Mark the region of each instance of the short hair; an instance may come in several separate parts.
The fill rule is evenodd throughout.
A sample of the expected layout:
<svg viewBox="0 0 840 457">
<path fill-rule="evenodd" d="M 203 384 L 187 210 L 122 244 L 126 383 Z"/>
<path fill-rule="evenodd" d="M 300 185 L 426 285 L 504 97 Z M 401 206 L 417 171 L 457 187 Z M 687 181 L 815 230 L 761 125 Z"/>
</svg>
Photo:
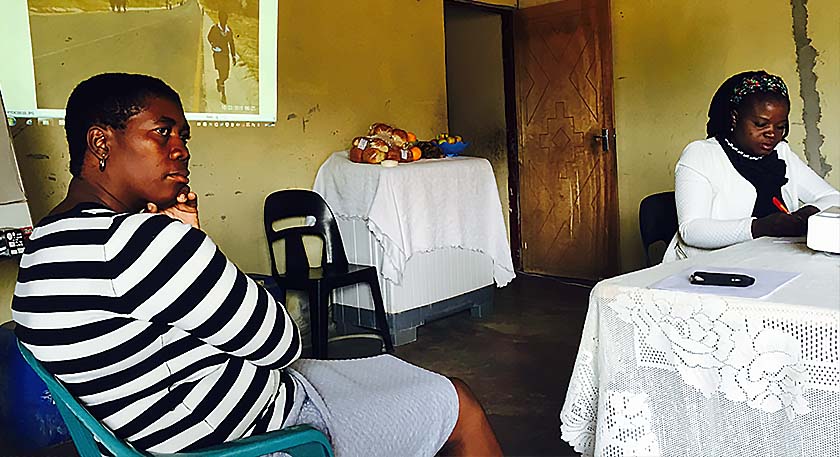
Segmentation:
<svg viewBox="0 0 840 457">
<path fill-rule="evenodd" d="M 125 128 L 127 121 L 147 107 L 149 98 L 164 98 L 181 105 L 180 97 L 175 91 L 160 79 L 147 75 L 119 73 L 104 73 L 92 77 L 78 84 L 72 92 L 67 102 L 65 118 L 65 131 L 69 149 L 71 174 L 76 177 L 80 176 L 87 148 L 87 133 L 92 126 L 109 127 L 121 130 Z"/>
<path fill-rule="evenodd" d="M 731 112 L 734 110 L 743 114 L 743 109 L 756 101 L 771 99 L 784 102 L 790 107 L 790 101 L 787 89 L 780 77 L 770 74 L 763 70 L 743 72 L 730 77 L 718 88 L 713 97 L 708 112 L 709 119 L 706 126 L 707 137 L 724 137 L 729 134 L 731 127 Z"/>
</svg>

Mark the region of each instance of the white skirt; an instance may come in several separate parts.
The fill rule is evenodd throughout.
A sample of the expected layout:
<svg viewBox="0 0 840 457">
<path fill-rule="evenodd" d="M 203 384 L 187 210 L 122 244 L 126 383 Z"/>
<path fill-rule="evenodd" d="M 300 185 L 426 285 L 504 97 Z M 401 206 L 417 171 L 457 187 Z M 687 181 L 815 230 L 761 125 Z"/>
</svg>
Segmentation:
<svg viewBox="0 0 840 457">
<path fill-rule="evenodd" d="M 413 365 L 389 355 L 382 355 L 374 357 L 346 360 L 319 360 L 303 359 L 292 364 L 289 373 L 296 381 L 295 403 L 283 426 L 308 424 L 322 431 L 329 437 L 336 457 L 377 456 L 387 457 L 402 456 L 432 457 L 440 450 L 449 437 L 456 423 L 459 409 L 457 393 L 451 381 L 443 376 Z"/>
</svg>

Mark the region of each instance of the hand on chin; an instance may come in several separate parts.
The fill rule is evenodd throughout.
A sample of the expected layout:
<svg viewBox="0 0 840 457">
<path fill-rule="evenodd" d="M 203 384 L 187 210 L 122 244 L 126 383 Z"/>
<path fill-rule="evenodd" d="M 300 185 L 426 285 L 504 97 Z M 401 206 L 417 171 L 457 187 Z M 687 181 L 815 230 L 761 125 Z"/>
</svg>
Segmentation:
<svg viewBox="0 0 840 457">
<path fill-rule="evenodd" d="M 145 212 L 163 214 L 199 229 L 200 227 L 198 213 L 198 206 L 197 195 L 191 191 L 189 187 L 185 185 L 178 193 L 173 201 L 159 205 L 153 202 L 147 202 Z"/>
</svg>

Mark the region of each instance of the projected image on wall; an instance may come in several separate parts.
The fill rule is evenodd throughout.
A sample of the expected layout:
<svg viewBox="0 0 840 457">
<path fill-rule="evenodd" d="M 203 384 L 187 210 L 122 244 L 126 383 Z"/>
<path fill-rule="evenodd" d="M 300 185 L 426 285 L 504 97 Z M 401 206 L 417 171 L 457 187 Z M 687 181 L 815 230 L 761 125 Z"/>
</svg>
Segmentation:
<svg viewBox="0 0 840 457">
<path fill-rule="evenodd" d="M 276 18 L 277 0 L 28 0 L 26 11 L 29 27 L 27 35 L 31 49 L 31 73 L 34 78 L 32 107 L 40 118 L 62 113 L 68 96 L 77 83 L 93 75 L 105 72 L 145 73 L 161 78 L 179 92 L 189 119 L 275 121 L 276 98 Z M 26 71 L 0 70 L 0 89 L 26 84 Z M 18 106 L 9 106 L 10 113 Z"/>
</svg>

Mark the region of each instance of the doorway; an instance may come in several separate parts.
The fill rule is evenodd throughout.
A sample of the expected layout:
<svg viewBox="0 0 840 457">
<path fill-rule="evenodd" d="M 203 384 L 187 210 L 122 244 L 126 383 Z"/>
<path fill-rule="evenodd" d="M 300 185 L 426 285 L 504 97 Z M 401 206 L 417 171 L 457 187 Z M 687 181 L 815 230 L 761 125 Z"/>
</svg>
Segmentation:
<svg viewBox="0 0 840 457">
<path fill-rule="evenodd" d="M 620 265 L 618 255 L 618 209 L 613 107 L 609 0 L 562 0 L 520 9 L 482 5 L 462 0 L 444 1 L 449 133 L 460 135 L 472 143 L 465 154 L 488 158 L 493 166 L 509 231 L 514 265 L 518 271 L 594 281 L 617 273 Z"/>
<path fill-rule="evenodd" d="M 512 92 L 512 88 L 506 87 L 506 76 L 504 24 L 508 23 L 513 12 L 513 8 L 493 7 L 461 1 L 444 1 L 444 19 L 446 55 L 446 81 L 449 134 L 462 136 L 470 144 L 463 154 L 487 159 L 492 164 L 508 234 L 513 235 L 510 220 L 509 166 L 510 138 L 509 122 L 516 122 L 512 104 L 506 104 L 506 93 Z"/>
</svg>

